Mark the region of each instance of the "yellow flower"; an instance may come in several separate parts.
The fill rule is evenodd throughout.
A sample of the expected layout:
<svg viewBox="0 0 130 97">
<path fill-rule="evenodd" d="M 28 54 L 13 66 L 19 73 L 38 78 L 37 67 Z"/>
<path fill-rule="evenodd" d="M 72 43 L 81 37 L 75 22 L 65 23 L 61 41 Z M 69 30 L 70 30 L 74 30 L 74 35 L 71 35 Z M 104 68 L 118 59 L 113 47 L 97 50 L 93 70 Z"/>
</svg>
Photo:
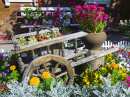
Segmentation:
<svg viewBox="0 0 130 97">
<path fill-rule="evenodd" d="M 17 68 L 15 67 L 17 66 L 13 65 L 11 67 L 10 65 L 10 70 L 13 70 Z"/>
<path fill-rule="evenodd" d="M 89 80 L 87 83 L 86 81 L 86 85 L 89 85 L 90 84 Z"/>
<path fill-rule="evenodd" d="M 101 71 L 106 71 L 106 68 L 102 67 L 101 66 Z"/>
<path fill-rule="evenodd" d="M 122 71 L 125 71 L 125 69 L 126 68 L 122 67 Z"/>
<path fill-rule="evenodd" d="M 121 70 L 118 71 L 121 73 L 123 73 L 123 71 Z"/>
<path fill-rule="evenodd" d="M 40 79 L 37 77 L 32 77 L 29 82 L 30 82 L 30 85 L 34 86 L 39 84 L 40 83 Z"/>
<path fill-rule="evenodd" d="M 108 55 L 111 57 L 114 55 L 111 53 Z"/>
<path fill-rule="evenodd" d="M 108 55 L 105 55 L 106 58 Z"/>
<path fill-rule="evenodd" d="M 112 60 L 112 57 L 108 57 L 108 60 Z"/>
<path fill-rule="evenodd" d="M 95 83 L 98 83 L 98 80 L 94 80 Z"/>
<path fill-rule="evenodd" d="M 125 77 L 128 75 L 126 73 L 122 73 L 122 76 Z"/>
<path fill-rule="evenodd" d="M 47 79 L 51 77 L 51 73 L 44 71 L 46 72 L 42 73 L 41 77 L 44 79 Z"/>
<path fill-rule="evenodd" d="M 115 62 L 115 59 L 113 59 L 112 62 Z"/>
<path fill-rule="evenodd" d="M 86 69 L 85 72 L 87 74 L 89 69 Z"/>
</svg>

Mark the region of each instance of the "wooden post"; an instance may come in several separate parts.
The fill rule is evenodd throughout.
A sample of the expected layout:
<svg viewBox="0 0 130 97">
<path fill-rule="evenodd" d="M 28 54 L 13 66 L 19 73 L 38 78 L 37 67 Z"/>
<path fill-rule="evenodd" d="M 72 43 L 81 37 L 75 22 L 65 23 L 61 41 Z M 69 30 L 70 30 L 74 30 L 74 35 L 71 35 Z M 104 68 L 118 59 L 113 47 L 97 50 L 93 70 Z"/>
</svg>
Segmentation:
<svg viewBox="0 0 130 97">
<path fill-rule="evenodd" d="M 105 60 L 105 56 L 101 57 L 86 63 L 86 64 L 83 65 L 84 71 L 89 63 L 90 64 L 89 69 L 94 70 L 99 69 L 100 66 L 104 66 Z M 98 49 L 100 50 L 92 50 L 88 51 L 87 56 L 89 56 L 97 54 L 104 51 L 106 49 L 102 48 Z"/>
</svg>

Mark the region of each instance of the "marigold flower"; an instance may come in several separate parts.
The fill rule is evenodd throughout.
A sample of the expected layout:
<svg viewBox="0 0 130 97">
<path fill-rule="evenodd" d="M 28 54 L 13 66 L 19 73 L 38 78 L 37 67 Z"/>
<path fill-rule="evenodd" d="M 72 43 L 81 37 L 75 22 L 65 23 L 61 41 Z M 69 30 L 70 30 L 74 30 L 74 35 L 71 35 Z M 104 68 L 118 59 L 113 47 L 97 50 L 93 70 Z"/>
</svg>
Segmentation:
<svg viewBox="0 0 130 97">
<path fill-rule="evenodd" d="M 40 79 L 37 77 L 32 77 L 29 82 L 30 82 L 30 85 L 34 86 L 39 84 L 40 83 Z"/>
<path fill-rule="evenodd" d="M 15 67 L 17 66 L 13 65 L 11 67 L 10 65 L 10 70 L 13 70 L 17 68 Z"/>
<path fill-rule="evenodd" d="M 45 73 L 42 73 L 41 77 L 44 79 L 47 79 L 51 77 L 51 73 L 47 72 L 43 72 Z"/>
</svg>

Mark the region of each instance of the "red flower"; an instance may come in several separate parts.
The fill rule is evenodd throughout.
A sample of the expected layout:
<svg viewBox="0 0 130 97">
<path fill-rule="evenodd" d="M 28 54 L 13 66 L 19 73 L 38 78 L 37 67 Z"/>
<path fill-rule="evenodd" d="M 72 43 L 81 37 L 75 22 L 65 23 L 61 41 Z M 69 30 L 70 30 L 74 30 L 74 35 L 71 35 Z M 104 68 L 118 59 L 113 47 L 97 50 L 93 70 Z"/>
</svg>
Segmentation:
<svg viewBox="0 0 130 97">
<path fill-rule="evenodd" d="M 123 48 L 122 51 L 125 51 Z"/>
<path fill-rule="evenodd" d="M 72 6 L 73 4 L 73 2 L 70 2 L 69 5 Z"/>
<path fill-rule="evenodd" d="M 39 38 L 37 34 L 35 37 L 35 38 Z"/>
<path fill-rule="evenodd" d="M 130 56 L 130 52 L 127 54 L 129 54 L 128 57 Z"/>
<path fill-rule="evenodd" d="M 111 48 L 114 48 L 114 46 L 111 46 Z"/>
<path fill-rule="evenodd" d="M 117 51 L 120 52 L 120 50 Z"/>
<path fill-rule="evenodd" d="M 40 3 L 40 6 L 44 6 L 44 4 L 42 3 Z"/>
<path fill-rule="evenodd" d="M 38 5 L 35 6 L 38 7 Z"/>
<path fill-rule="evenodd" d="M 40 3 L 37 1 L 35 1 L 35 3 Z"/>
<path fill-rule="evenodd" d="M 73 1 L 73 5 L 75 5 L 75 1 Z"/>
<path fill-rule="evenodd" d="M 75 1 L 71 2 L 68 4 L 71 6 L 75 5 Z"/>
</svg>

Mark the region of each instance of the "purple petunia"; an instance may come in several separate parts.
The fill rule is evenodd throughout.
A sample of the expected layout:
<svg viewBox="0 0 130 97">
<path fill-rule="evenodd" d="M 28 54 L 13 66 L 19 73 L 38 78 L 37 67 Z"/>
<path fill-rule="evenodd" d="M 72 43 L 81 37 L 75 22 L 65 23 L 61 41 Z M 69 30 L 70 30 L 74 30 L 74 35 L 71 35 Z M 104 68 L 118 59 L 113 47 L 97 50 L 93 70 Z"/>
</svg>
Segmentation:
<svg viewBox="0 0 130 97">
<path fill-rule="evenodd" d="M 9 72 L 9 69 L 7 69 L 6 72 Z"/>
<path fill-rule="evenodd" d="M 7 76 L 7 73 L 2 72 L 2 76 Z"/>
</svg>

